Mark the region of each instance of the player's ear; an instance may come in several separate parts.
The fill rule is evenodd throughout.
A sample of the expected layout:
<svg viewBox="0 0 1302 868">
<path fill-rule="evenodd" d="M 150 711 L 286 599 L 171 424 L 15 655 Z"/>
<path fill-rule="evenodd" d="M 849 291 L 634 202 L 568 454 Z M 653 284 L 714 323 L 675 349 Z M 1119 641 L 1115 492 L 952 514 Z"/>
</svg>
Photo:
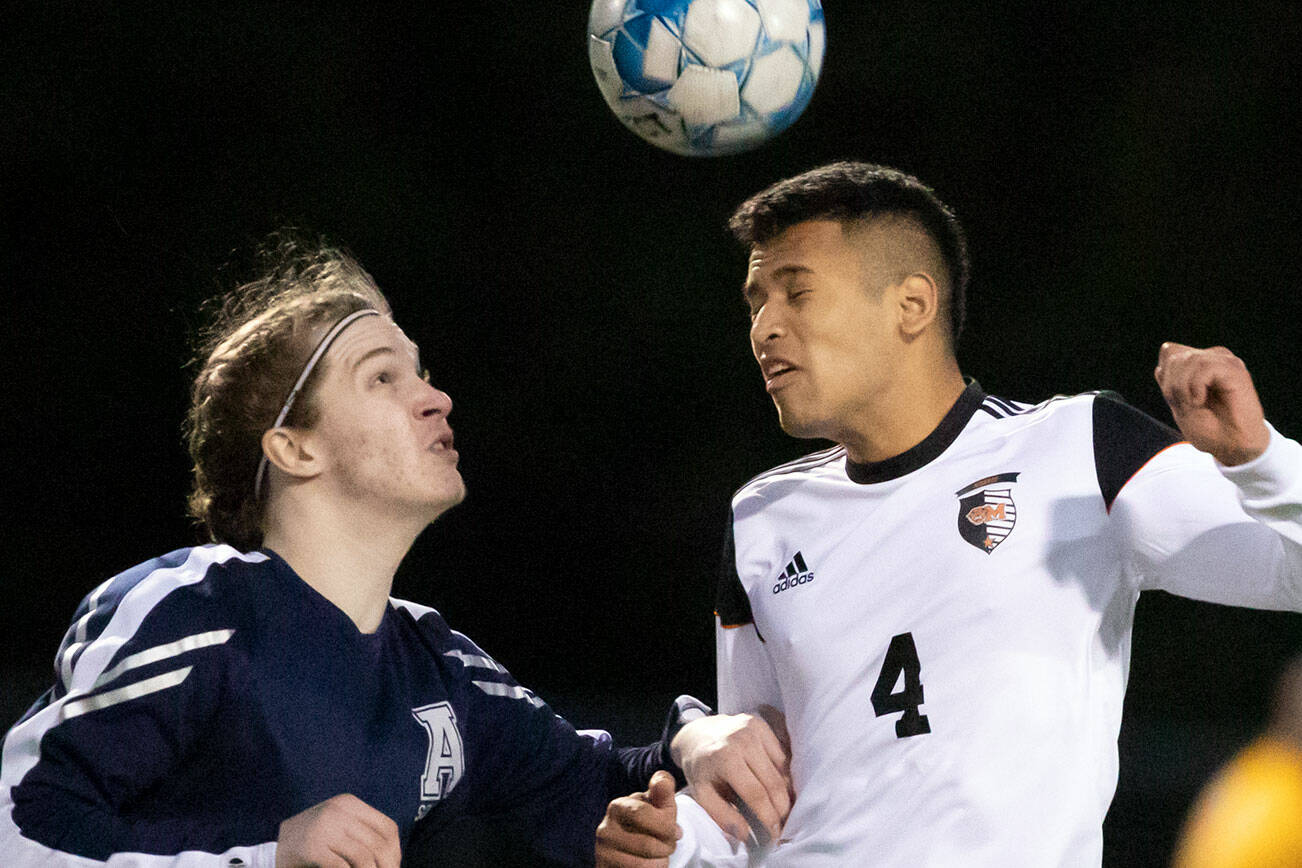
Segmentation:
<svg viewBox="0 0 1302 868">
<path fill-rule="evenodd" d="M 940 296 L 938 287 L 931 275 L 925 272 L 914 272 L 904 279 L 895 289 L 896 307 L 899 319 L 899 326 L 906 340 L 911 340 L 921 335 L 937 317 L 939 312 Z"/>
<path fill-rule="evenodd" d="M 270 463 L 282 472 L 292 477 L 306 480 L 318 475 L 323 469 L 319 455 L 306 431 L 288 427 L 277 427 L 264 432 L 261 439 L 262 450 Z"/>
</svg>

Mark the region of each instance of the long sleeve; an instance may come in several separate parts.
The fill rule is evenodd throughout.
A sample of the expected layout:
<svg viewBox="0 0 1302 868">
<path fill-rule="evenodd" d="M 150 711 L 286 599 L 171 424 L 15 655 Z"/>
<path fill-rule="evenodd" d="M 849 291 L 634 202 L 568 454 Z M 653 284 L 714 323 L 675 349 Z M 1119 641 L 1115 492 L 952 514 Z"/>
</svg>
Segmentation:
<svg viewBox="0 0 1302 868">
<path fill-rule="evenodd" d="M 132 807 L 155 797 L 201 742 L 220 707 L 236 631 L 213 612 L 189 604 L 180 612 L 170 592 L 199 580 L 215 558 L 213 550 L 193 549 L 160 559 L 105 583 L 84 601 L 56 660 L 57 683 L 6 736 L 0 768 L 0 847 L 6 866 L 120 864 L 139 866 L 219 866 L 237 857 L 249 865 L 273 865 L 275 841 L 251 841 L 235 848 L 210 816 L 158 812 L 146 818 L 133 813 Z"/>
<path fill-rule="evenodd" d="M 725 625 L 720 614 L 716 619 L 716 639 L 720 712 L 727 714 L 753 712 L 761 706 L 767 705 L 782 710 L 775 676 L 764 645 L 753 623 Z M 735 847 L 727 841 L 722 831 L 686 791 L 676 796 L 679 825 L 684 832 L 670 861 L 670 868 L 739 868 L 748 864 L 750 850 L 744 846 Z"/>
<path fill-rule="evenodd" d="M 726 531 L 716 599 L 716 655 L 719 710 L 723 714 L 752 713 L 763 705 L 783 711 L 783 706 L 776 676 L 764 641 L 754 620 L 748 597 L 737 572 L 731 519 Z M 751 854 L 748 847 L 731 845 L 721 830 L 687 792 L 676 796 L 678 824 L 684 832 L 669 863 L 672 868 L 739 868 L 748 864 Z"/>
<path fill-rule="evenodd" d="M 748 597 L 737 571 L 732 523 L 731 518 L 727 527 L 721 561 L 716 602 L 716 653 L 719 712 L 725 714 L 752 713 L 763 704 L 782 710 L 781 698 L 775 673 L 759 628 L 755 623 Z"/>
<path fill-rule="evenodd" d="M 1236 467 L 1220 467 L 1213 458 L 1184 443 L 1159 452 L 1130 478 L 1116 496 L 1112 511 L 1137 589 L 1160 589 L 1203 601 L 1265 609 L 1302 611 L 1302 446 L 1273 430 L 1267 451 L 1250 463 Z"/>
<path fill-rule="evenodd" d="M 745 623 L 737 623 L 741 610 L 728 608 L 726 604 L 716 613 L 716 639 L 717 679 L 720 713 L 729 714 L 752 712 L 764 704 L 782 710 L 776 678 L 763 641 L 754 623 L 747 617 Z M 731 844 L 720 828 L 691 796 L 690 790 L 676 794 L 677 821 L 683 833 L 670 860 L 670 868 L 742 868 L 761 856 L 748 846 Z"/>
<path fill-rule="evenodd" d="M 453 634 L 460 647 L 451 652 L 465 667 L 463 676 L 469 706 L 464 720 L 467 776 L 461 812 L 473 816 L 500 818 L 542 857 L 567 865 L 591 865 L 594 859 L 595 830 L 610 800 L 647 787 L 650 777 L 658 768 L 678 772 L 669 760 L 665 739 L 642 748 L 616 748 L 607 732 L 595 730 L 577 731 L 531 691 L 515 682 L 508 671 L 461 634 Z M 670 714 L 670 728 L 680 717 L 703 706 L 682 697 Z M 437 824 L 416 827 L 421 847 L 429 846 L 439 833 Z"/>
</svg>

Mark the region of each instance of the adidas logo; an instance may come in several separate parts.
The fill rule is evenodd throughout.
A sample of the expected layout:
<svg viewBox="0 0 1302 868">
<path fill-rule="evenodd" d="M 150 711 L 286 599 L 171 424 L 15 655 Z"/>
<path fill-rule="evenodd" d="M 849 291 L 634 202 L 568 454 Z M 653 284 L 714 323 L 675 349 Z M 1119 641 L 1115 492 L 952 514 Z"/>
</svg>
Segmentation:
<svg viewBox="0 0 1302 868">
<path fill-rule="evenodd" d="M 777 578 L 772 590 L 775 595 L 783 591 L 814 581 L 814 572 L 808 568 L 801 553 L 797 551 L 784 570 Z"/>
</svg>

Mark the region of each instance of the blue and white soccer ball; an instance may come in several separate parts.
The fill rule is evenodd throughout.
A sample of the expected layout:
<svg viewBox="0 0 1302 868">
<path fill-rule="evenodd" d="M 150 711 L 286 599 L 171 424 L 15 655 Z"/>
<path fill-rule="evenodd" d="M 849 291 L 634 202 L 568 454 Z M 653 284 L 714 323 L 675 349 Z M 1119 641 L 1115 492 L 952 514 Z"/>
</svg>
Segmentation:
<svg viewBox="0 0 1302 868">
<path fill-rule="evenodd" d="M 807 106 L 820 73 L 825 43 L 825 25 L 820 0 L 593 0 L 588 27 L 590 64 L 605 100 L 622 123 L 652 144 L 683 155 L 718 155 L 750 150 L 790 126 Z"/>
</svg>

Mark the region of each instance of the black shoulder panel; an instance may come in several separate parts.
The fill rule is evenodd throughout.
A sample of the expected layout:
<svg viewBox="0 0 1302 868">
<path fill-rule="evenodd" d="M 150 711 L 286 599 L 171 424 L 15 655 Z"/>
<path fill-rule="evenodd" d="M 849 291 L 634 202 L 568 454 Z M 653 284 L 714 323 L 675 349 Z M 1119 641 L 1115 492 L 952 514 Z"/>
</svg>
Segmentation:
<svg viewBox="0 0 1302 868">
<path fill-rule="evenodd" d="M 1140 468 L 1159 452 L 1183 439 L 1179 432 L 1129 405 L 1116 392 L 1099 392 L 1093 401 L 1093 442 L 1097 479 L 1106 506 L 1109 510 L 1121 489 Z"/>
<path fill-rule="evenodd" d="M 735 547 L 732 516 L 730 514 L 724 541 L 717 592 L 715 614 L 719 616 L 721 625 L 725 627 L 736 627 L 751 623 L 753 619 L 750 603 L 736 570 Z"/>
</svg>

